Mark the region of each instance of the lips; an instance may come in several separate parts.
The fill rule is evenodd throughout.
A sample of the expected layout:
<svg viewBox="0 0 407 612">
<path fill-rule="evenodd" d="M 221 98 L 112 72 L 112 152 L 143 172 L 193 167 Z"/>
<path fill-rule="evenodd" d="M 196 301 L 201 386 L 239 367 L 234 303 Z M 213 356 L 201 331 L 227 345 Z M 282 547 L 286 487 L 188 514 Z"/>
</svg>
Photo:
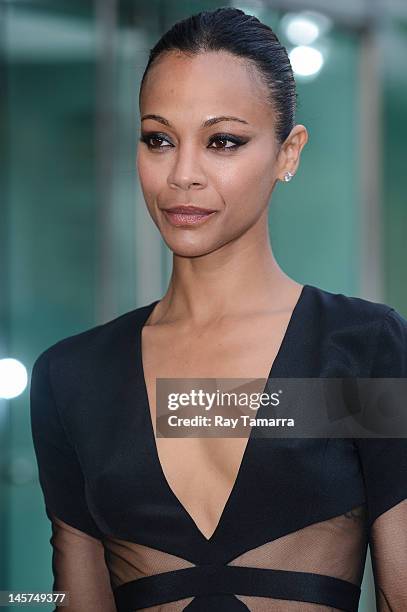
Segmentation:
<svg viewBox="0 0 407 612">
<path fill-rule="evenodd" d="M 170 213 L 189 214 L 194 214 L 196 215 L 209 214 L 216 211 L 212 209 L 207 209 L 199 207 L 193 206 L 179 206 L 170 208 L 166 209 L 163 209 Z"/>
<path fill-rule="evenodd" d="M 170 224 L 177 227 L 187 227 L 198 226 L 205 222 L 216 214 L 218 211 L 200 207 L 182 205 L 162 210 Z"/>
</svg>

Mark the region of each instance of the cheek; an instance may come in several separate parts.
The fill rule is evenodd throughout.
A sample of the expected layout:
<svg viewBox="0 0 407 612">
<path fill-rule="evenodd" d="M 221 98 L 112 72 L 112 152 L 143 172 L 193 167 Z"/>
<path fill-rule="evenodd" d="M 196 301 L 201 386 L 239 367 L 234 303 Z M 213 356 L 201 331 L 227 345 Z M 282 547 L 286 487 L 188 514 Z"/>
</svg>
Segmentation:
<svg viewBox="0 0 407 612">
<path fill-rule="evenodd" d="M 235 210 L 245 210 L 249 209 L 255 213 L 257 209 L 263 209 L 268 202 L 273 182 L 273 172 L 272 157 L 252 153 L 244 156 L 231 160 L 218 171 L 216 176 L 217 188 L 228 209 L 232 212 Z"/>
<path fill-rule="evenodd" d="M 142 190 L 147 204 L 149 204 L 155 199 L 157 194 L 161 188 L 162 180 L 160 180 L 162 173 L 158 172 L 152 163 L 148 161 L 142 151 L 139 151 L 137 155 L 136 165 Z"/>
</svg>

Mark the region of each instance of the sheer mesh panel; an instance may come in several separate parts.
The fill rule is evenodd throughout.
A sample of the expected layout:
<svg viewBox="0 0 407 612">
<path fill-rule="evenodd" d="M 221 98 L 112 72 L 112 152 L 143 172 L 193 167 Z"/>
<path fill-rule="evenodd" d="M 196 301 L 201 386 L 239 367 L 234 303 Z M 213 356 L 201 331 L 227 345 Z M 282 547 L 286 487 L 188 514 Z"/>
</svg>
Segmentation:
<svg viewBox="0 0 407 612">
<path fill-rule="evenodd" d="M 367 538 L 366 517 L 365 506 L 359 506 L 351 511 L 328 520 L 313 524 L 263 545 L 250 550 L 232 560 L 228 565 L 234 565 L 314 573 L 326 575 L 348 581 L 359 586 L 362 578 L 364 565 L 364 554 Z"/>
<path fill-rule="evenodd" d="M 55 608 L 67 612 L 117 612 L 110 582 L 109 572 L 105 562 L 103 542 L 69 525 L 56 517 L 52 515 L 52 535 L 50 539 L 53 548 L 52 565 L 54 576 L 53 591 L 67 591 L 69 595 L 69 605 Z"/>
<path fill-rule="evenodd" d="M 407 500 L 404 500 L 379 516 L 374 522 L 371 529 L 371 538 L 370 543 L 373 569 L 375 577 L 377 608 L 378 612 L 392 612 L 400 610 L 407 610 Z"/>
<path fill-rule="evenodd" d="M 140 578 L 170 571 L 192 567 L 195 565 L 184 559 L 156 549 L 147 546 L 109 537 L 104 541 L 106 552 L 106 558 L 111 574 L 111 578 L 113 589 L 125 583 Z M 180 612 L 192 601 L 193 597 L 188 597 L 177 601 L 142 609 L 151 612 Z"/>
<path fill-rule="evenodd" d="M 250 550 L 230 561 L 229 565 L 315 573 L 326 575 L 344 580 L 359 586 L 362 579 L 367 538 L 365 514 L 365 506 L 360 506 L 344 514 L 322 522 L 316 523 Z M 187 560 L 147 546 L 109 537 L 104 540 L 106 560 L 111 574 L 112 587 L 116 588 L 126 583 L 143 577 L 196 566 Z M 235 595 L 250 610 L 257 612 L 341 612 L 335 608 L 318 604 L 253 596 Z M 190 597 L 185 599 L 142 609 L 151 612 L 181 612 L 194 598 Z"/>
</svg>

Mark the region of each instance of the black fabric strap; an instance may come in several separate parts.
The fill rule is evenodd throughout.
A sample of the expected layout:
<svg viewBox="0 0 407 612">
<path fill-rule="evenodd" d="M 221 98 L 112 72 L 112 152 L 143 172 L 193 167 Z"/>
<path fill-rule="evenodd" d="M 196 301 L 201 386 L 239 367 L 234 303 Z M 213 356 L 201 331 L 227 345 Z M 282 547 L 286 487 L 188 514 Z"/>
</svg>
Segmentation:
<svg viewBox="0 0 407 612">
<path fill-rule="evenodd" d="M 348 612 L 357 612 L 360 593 L 359 587 L 347 581 L 320 574 L 224 565 L 204 565 L 195 567 L 166 572 L 128 582 L 115 589 L 114 594 L 118 612 L 131 612 L 135 610 L 171 602 L 193 596 L 201 596 L 217 594 L 230 594 L 256 596 L 315 603 L 333 607 Z"/>
</svg>

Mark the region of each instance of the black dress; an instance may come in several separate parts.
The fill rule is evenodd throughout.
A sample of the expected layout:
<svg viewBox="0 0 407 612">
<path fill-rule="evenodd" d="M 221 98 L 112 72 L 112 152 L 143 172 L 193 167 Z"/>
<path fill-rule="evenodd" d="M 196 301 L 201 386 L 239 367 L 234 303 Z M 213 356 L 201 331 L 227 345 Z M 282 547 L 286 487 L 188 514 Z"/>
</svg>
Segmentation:
<svg viewBox="0 0 407 612">
<path fill-rule="evenodd" d="M 368 541 L 371 547 L 378 610 L 400 612 L 407 610 L 407 440 L 403 438 L 371 439 L 270 439 L 249 437 L 237 477 L 214 534 L 207 540 L 169 486 L 158 458 L 141 359 L 141 330 L 157 301 L 126 313 L 113 320 L 60 341 L 43 352 L 35 361 L 31 384 L 31 425 L 46 513 L 52 524 L 54 591 L 70 591 L 70 604 L 65 611 L 83 612 L 178 611 L 233 612 L 242 610 L 294 612 L 357 611 Z M 304 284 L 269 377 L 407 377 L 407 320 L 387 305 L 327 291 Z"/>
</svg>

